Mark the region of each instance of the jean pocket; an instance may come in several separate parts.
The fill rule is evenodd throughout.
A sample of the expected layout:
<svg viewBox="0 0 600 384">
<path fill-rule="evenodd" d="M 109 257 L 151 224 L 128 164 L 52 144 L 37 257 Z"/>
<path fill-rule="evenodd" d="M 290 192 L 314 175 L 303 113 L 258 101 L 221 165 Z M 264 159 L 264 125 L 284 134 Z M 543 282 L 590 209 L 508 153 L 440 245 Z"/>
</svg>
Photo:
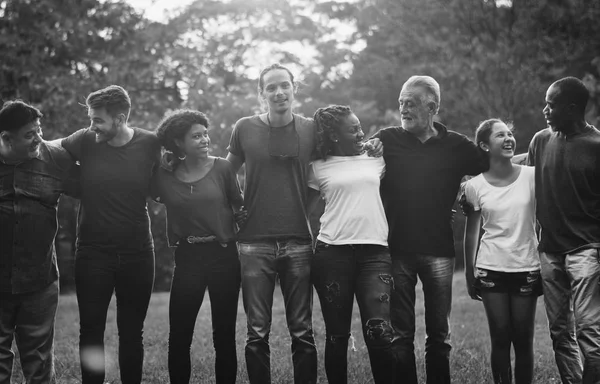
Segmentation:
<svg viewBox="0 0 600 384">
<path fill-rule="evenodd" d="M 529 272 L 528 273 L 526 279 L 527 284 L 531 284 L 536 282 L 539 280 L 540 276 L 540 271 L 531 271 Z"/>
</svg>

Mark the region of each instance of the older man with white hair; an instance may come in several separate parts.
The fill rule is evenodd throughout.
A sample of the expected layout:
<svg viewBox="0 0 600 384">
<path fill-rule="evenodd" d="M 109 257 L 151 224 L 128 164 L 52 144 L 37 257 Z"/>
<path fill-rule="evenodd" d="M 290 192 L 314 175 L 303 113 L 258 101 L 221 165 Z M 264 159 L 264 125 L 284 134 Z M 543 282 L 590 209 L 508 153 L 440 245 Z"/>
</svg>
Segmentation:
<svg viewBox="0 0 600 384">
<path fill-rule="evenodd" d="M 399 358 L 396 377 L 404 383 L 417 384 L 417 379 L 414 349 L 415 319 L 415 288 L 418 277 L 423 284 L 426 328 L 426 361 L 427 383 L 450 383 L 449 354 L 451 349 L 449 323 L 452 293 L 452 280 L 454 269 L 454 249 L 452 225 L 452 208 L 463 176 L 480 174 L 485 168 L 485 164 L 478 151 L 476 145 L 465 136 L 447 129 L 444 125 L 434 120 L 440 105 L 440 88 L 436 80 L 428 76 L 412 76 L 404 83 L 399 96 L 399 108 L 401 115 L 401 125 L 382 129 L 374 136 L 381 139 L 385 149 L 386 173 L 381 185 L 381 193 L 389 225 L 389 244 L 392 257 L 395 286 L 391 301 L 392 322 L 399 335 L 396 345 Z"/>
</svg>

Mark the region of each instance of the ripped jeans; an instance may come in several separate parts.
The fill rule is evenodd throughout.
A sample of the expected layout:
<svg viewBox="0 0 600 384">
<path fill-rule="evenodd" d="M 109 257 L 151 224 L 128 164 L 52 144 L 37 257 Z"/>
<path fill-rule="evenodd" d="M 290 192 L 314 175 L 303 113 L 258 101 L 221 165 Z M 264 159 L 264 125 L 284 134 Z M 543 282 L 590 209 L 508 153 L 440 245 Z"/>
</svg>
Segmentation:
<svg viewBox="0 0 600 384">
<path fill-rule="evenodd" d="M 347 383 L 347 352 L 351 326 L 353 304 L 355 294 L 360 311 L 363 334 L 369 355 L 374 383 L 393 383 L 395 360 L 393 350 L 394 332 L 391 326 L 390 311 L 390 300 L 393 283 L 390 253 L 387 247 L 366 244 L 346 245 L 331 245 L 318 241 L 311 269 L 312 279 L 319 297 L 326 329 L 325 368 L 329 383 Z"/>
</svg>

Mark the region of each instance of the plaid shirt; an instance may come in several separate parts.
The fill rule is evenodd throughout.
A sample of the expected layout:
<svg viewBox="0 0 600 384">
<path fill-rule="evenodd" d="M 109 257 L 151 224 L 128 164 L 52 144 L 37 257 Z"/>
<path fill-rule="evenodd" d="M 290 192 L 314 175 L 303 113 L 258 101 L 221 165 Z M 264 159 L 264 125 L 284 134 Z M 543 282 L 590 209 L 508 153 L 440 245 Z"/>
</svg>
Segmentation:
<svg viewBox="0 0 600 384">
<path fill-rule="evenodd" d="M 78 168 L 69 154 L 57 143 L 41 142 L 39 156 L 13 165 L 0 163 L 0 292 L 16 294 L 35 291 L 43 288 L 58 279 L 58 273 L 54 241 L 57 230 L 57 206 L 61 194 L 68 191 L 74 193 L 77 182 L 75 173 Z"/>
</svg>

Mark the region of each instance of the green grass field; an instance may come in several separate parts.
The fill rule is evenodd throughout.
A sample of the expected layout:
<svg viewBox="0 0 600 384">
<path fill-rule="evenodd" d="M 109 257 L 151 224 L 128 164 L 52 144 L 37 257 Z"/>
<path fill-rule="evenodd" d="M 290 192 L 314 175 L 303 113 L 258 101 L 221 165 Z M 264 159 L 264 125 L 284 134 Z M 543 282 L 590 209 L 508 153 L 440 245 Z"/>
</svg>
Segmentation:
<svg viewBox="0 0 600 384">
<path fill-rule="evenodd" d="M 489 339 L 487 325 L 482 304 L 472 300 L 467 296 L 462 273 L 457 273 L 454 280 L 452 322 L 452 342 L 451 369 L 454 383 L 491 383 L 489 363 Z M 167 360 L 168 324 L 168 293 L 155 293 L 152 298 L 145 326 L 144 338 L 145 348 L 144 383 L 168 383 Z M 56 325 L 55 360 L 58 383 L 80 383 L 80 376 L 77 345 L 79 328 L 76 298 L 73 294 L 61 296 Z M 207 294 L 198 317 L 192 350 L 192 383 L 214 383 L 212 339 L 209 302 Z M 271 359 L 273 383 L 293 383 L 289 336 L 286 331 L 283 304 L 280 293 L 277 289 L 273 313 L 273 323 L 271 337 Z M 535 383 L 560 383 L 554 361 L 541 297 L 538 302 L 535 348 Z M 372 383 L 367 353 L 361 332 L 358 311 L 355 305 L 353 322 L 354 348 L 348 351 L 349 383 Z M 107 364 L 107 383 L 120 383 L 117 359 L 117 335 L 114 298 L 110 309 L 105 337 Z M 418 285 L 416 350 L 419 375 L 424 383 L 424 315 L 422 295 Z M 240 300 L 237 328 L 238 352 L 238 383 L 247 383 L 244 356 L 245 324 L 246 320 Z M 327 383 L 322 360 L 324 349 L 324 326 L 317 298 L 315 294 L 314 326 L 319 355 L 319 383 Z M 14 383 L 20 382 L 20 367 L 16 359 Z"/>
</svg>

